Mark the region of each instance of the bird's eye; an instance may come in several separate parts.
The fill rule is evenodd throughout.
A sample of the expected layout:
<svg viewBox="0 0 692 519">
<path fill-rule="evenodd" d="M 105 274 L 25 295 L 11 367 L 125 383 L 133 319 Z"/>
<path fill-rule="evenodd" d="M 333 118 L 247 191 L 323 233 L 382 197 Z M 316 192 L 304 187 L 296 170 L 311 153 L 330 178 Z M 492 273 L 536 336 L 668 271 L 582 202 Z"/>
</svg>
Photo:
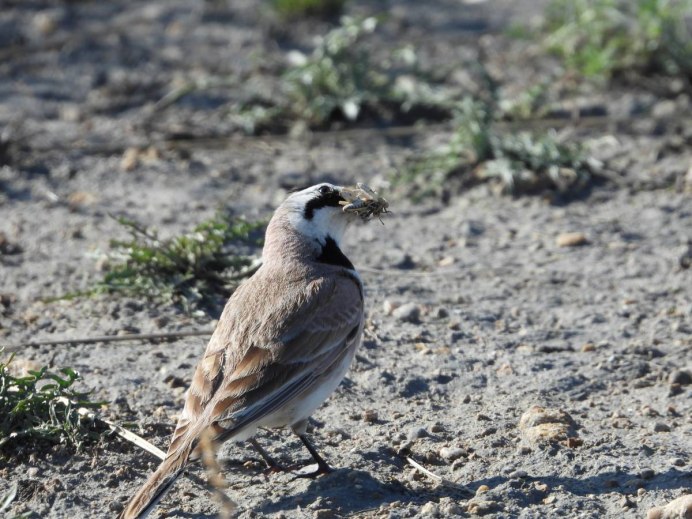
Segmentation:
<svg viewBox="0 0 692 519">
<path fill-rule="evenodd" d="M 330 193 L 331 191 L 331 190 L 330 186 L 324 185 L 319 188 L 320 195 L 321 194 L 325 195 Z"/>
</svg>

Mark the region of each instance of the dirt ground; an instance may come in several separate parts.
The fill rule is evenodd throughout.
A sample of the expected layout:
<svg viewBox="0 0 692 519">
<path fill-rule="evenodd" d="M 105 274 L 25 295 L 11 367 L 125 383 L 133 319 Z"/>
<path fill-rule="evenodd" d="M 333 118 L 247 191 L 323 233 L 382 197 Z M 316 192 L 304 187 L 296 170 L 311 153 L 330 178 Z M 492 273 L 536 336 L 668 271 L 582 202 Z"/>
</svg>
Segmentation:
<svg viewBox="0 0 692 519">
<path fill-rule="evenodd" d="M 239 504 L 238 517 L 522 517 L 635 518 L 688 492 L 692 486 L 692 268 L 692 200 L 684 182 L 692 183 L 692 112 L 688 93 L 674 84 L 658 89 L 630 83 L 561 100 L 565 109 L 596 106 L 608 115 L 601 125 L 562 124 L 575 140 L 591 143 L 594 154 L 618 173 L 617 182 L 593 187 L 588 195 L 568 203 L 553 203 L 545 197 L 503 198 L 485 184 L 452 197 L 446 205 L 434 199 L 415 204 L 387 186 L 391 169 L 450 135 L 444 124 L 397 135 L 366 128 L 345 132 L 245 137 L 229 121 L 226 109 L 262 68 L 281 61 L 290 48 L 310 49 L 311 37 L 330 28 L 325 22 L 278 23 L 251 1 L 51 2 L 3 2 L 0 11 L 0 195 L 0 343 L 9 346 L 37 340 L 213 328 L 213 317 L 116 295 L 49 301 L 54 297 L 88 288 L 97 278 L 110 239 L 123 237 L 123 229 L 108 215 L 125 215 L 158 228 L 163 236 L 185 231 L 223 206 L 251 218 L 268 217 L 290 187 L 325 180 L 346 184 L 363 180 L 389 196 L 393 211 L 381 226 L 377 221 L 352 229 L 345 249 L 366 282 L 368 332 L 346 381 L 314 417 L 314 440 L 337 471 L 312 481 L 283 474 L 265 476 L 256 454 L 244 445 L 226 444 L 221 452 L 230 497 Z M 106 418 L 140 425 L 138 432 L 164 450 L 205 337 L 162 343 L 110 343 L 22 348 L 17 361 L 78 369 L 94 400 L 107 400 Z M 510 90 L 531 83 L 536 75 L 520 60 L 526 44 L 506 38 L 501 30 L 511 22 L 530 22 L 542 9 L 542 2 L 352 2 L 347 9 L 355 15 L 390 10 L 379 37 L 386 46 L 412 43 L 428 68 L 476 58 L 482 47 L 491 72 Z M 156 458 L 121 440 L 75 454 L 62 448 L 0 463 L 0 496 L 16 481 L 20 491 L 7 517 L 112 517 L 156 465 Z M 197 480 L 205 478 L 203 469 L 194 465 L 161 504 L 159 517 L 215 518 L 218 508 Z M 538 441 L 519 419 L 534 405 L 569 413 L 569 438 L 552 444 Z M 190 95 L 161 110 L 155 107 L 177 81 L 201 74 L 227 82 Z M 279 460 L 308 460 L 297 439 L 285 431 L 267 431 L 258 438 Z M 450 483 L 445 485 L 414 470 L 406 455 Z M 559 235 L 583 232 L 581 246 L 560 246 Z M 123 159 L 132 148 L 156 150 L 127 165 Z"/>
</svg>

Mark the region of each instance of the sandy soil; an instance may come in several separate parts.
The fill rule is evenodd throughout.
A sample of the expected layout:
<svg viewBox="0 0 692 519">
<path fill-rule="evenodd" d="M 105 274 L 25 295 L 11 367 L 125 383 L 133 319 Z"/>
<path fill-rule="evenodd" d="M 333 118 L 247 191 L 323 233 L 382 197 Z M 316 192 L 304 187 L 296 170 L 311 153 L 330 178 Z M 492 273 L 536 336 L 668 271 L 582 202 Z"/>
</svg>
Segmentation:
<svg viewBox="0 0 692 519">
<path fill-rule="evenodd" d="M 255 453 L 243 445 L 225 445 L 221 454 L 239 517 L 523 517 L 642 517 L 647 510 L 690 491 L 692 435 L 692 269 L 683 267 L 692 230 L 692 201 L 683 180 L 692 163 L 692 130 L 688 94 L 671 87 L 664 96 L 631 84 L 563 101 L 565 106 L 598 105 L 614 117 L 637 117 L 603 126 L 569 128 L 575 140 L 591 140 L 596 154 L 618 173 L 618 183 L 595 187 L 586 198 L 559 205 L 540 197 L 511 199 L 482 185 L 452 198 L 446 206 L 433 199 L 417 205 L 392 192 L 393 213 L 386 221 L 352 229 L 346 250 L 367 284 L 368 332 L 347 380 L 314 417 L 314 440 L 338 471 L 313 481 L 282 474 L 266 477 Z M 268 216 L 289 187 L 326 179 L 342 183 L 365 181 L 385 189 L 389 172 L 411 155 L 449 136 L 444 126 L 395 137 L 373 130 L 292 137 L 242 137 L 228 119 L 226 107 L 238 98 L 263 64 L 279 63 L 288 49 L 307 46 L 326 24 L 301 22 L 290 28 L 257 13 L 255 2 L 8 2 L 0 13 L 0 228 L 6 240 L 0 250 L 0 341 L 8 345 L 44 339 L 213 328 L 214 315 L 187 315 L 178 309 L 116 296 L 45 302 L 49 298 L 90 287 L 110 239 L 124 235 L 110 214 L 131 216 L 169 235 L 187 229 L 225 206 L 251 218 Z M 105 415 L 119 422 L 138 422 L 141 434 L 164 449 L 194 365 L 206 345 L 203 337 L 156 344 L 127 343 L 25 348 L 17 354 L 22 362 L 75 367 L 95 398 L 109 402 Z M 16 480 L 20 491 L 8 517 L 112 517 L 156 464 L 154 457 L 118 440 L 77 454 L 61 449 L 0 462 L 0 496 Z M 427 65 L 447 64 L 461 56 L 473 58 L 484 45 L 492 68 L 510 88 L 532 82 L 531 74 L 511 57 L 521 55 L 523 43 L 506 40 L 497 30 L 511 20 L 530 20 L 541 8 L 532 2 L 438 2 L 424 9 L 414 2 L 351 5 L 356 14 L 392 7 L 381 38 L 389 45 L 414 42 Z M 203 469 L 193 466 L 160 506 L 161 517 L 214 517 L 218 508 L 193 477 L 203 478 Z M 572 420 L 563 441 L 544 444 L 519 422 L 534 404 L 568 413 Z M 227 85 L 198 92 L 159 112 L 154 106 L 178 80 L 199 74 L 228 79 Z M 286 431 L 267 431 L 259 440 L 281 460 L 305 461 L 308 455 Z M 127 168 L 122 158 L 133 145 L 158 151 Z M 406 455 L 453 484 L 443 485 L 413 470 Z M 557 237 L 568 232 L 584 233 L 582 246 L 559 246 Z"/>
</svg>

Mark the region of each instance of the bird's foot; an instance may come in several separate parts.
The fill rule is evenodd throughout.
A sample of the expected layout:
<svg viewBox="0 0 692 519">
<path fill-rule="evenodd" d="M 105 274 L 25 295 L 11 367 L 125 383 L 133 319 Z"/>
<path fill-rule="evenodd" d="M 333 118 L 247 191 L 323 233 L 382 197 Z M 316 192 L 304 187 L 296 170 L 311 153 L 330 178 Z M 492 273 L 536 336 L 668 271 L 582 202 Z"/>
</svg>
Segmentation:
<svg viewBox="0 0 692 519">
<path fill-rule="evenodd" d="M 309 478 L 313 479 L 318 477 L 322 475 L 330 473 L 334 471 L 328 464 L 324 463 L 317 463 L 305 466 L 301 468 L 292 472 L 293 475 L 299 478 Z"/>
</svg>

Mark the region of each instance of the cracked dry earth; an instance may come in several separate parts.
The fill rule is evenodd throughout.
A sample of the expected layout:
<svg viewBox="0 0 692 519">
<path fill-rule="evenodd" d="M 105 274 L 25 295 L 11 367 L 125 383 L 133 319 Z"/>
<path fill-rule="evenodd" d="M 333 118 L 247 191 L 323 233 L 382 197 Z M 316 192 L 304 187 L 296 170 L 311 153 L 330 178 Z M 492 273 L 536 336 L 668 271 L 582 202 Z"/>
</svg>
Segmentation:
<svg viewBox="0 0 692 519">
<path fill-rule="evenodd" d="M 688 243 L 692 238 L 691 194 L 660 178 L 683 178 L 692 157 L 689 140 L 671 146 L 668 135 L 643 125 L 638 134 L 611 137 L 594 130 L 588 137 L 605 139 L 596 154 L 623 163 L 621 186 L 595 186 L 588 197 L 558 206 L 540 197 L 514 199 L 495 195 L 488 186 L 478 186 L 441 205 L 433 199 L 417 204 L 386 188 L 386 173 L 413 149 L 420 151 L 446 132 L 440 128 L 407 139 L 376 133 L 227 140 L 222 146 L 159 146 L 156 153 L 123 167 L 124 149 L 157 137 L 142 130 L 138 101 L 159 98 L 172 62 L 181 67 L 175 45 L 161 49 L 162 60 L 98 80 L 114 46 L 151 57 L 158 43 L 151 20 L 168 17 L 184 26 L 213 25 L 208 32 L 191 30 L 189 58 L 202 67 L 210 65 L 205 38 L 242 38 L 242 48 L 257 46 L 257 33 L 242 27 L 230 36 L 220 28 L 196 11 L 186 18 L 178 3 L 153 2 L 131 15 L 127 2 L 83 3 L 85 35 L 64 55 L 40 48 L 1 65 L 32 88 L 5 87 L 0 105 L 3 124 L 21 117 L 33 139 L 12 152 L 16 162 L 0 168 L 0 342 L 9 346 L 35 340 L 214 328 L 213 316 L 186 314 L 175 308 L 115 295 L 55 301 L 49 298 L 88 288 L 100 275 L 99 266 L 111 238 L 123 238 L 123 230 L 108 214 L 125 215 L 158 228 L 163 236 L 185 231 L 224 206 L 252 218 L 267 217 L 291 186 L 329 180 L 344 184 L 366 181 L 391 200 L 391 216 L 351 229 L 344 249 L 365 279 L 368 321 L 366 336 L 347 379 L 314 417 L 311 434 L 336 471 L 313 481 L 282 474 L 266 476 L 257 455 L 245 445 L 225 444 L 220 453 L 230 497 L 238 503 L 238 517 L 520 517 L 641 518 L 651 509 L 690 492 L 692 437 L 692 273 Z M 29 366 L 73 367 L 83 375 L 79 386 L 107 404 L 101 413 L 119 423 L 134 423 L 139 434 L 165 449 L 195 364 L 207 344 L 204 336 L 163 343 L 108 343 L 20 348 L 15 362 Z M 61 448 L 0 462 L 0 496 L 16 481 L 19 491 L 7 517 L 113 517 L 156 465 L 156 458 L 116 438 L 76 454 Z M 157 517 L 214 518 L 219 510 L 203 485 L 204 469 L 193 465 L 162 503 Z M 274 456 L 287 463 L 308 461 L 299 441 L 285 431 L 266 431 L 258 439 Z M 223 123 L 183 104 L 170 110 L 157 129 L 189 121 L 194 128 L 218 129 Z M 90 45 L 90 38 L 119 22 L 152 38 L 128 39 L 119 31 L 105 33 L 102 45 Z M 32 7 L 3 12 L 3 28 L 32 13 Z M 404 4 L 402 16 L 418 17 L 415 5 Z M 415 470 L 407 456 L 443 481 Z M 127 25 L 139 15 L 147 23 Z M 172 25 L 167 38 L 180 37 Z"/>
</svg>

